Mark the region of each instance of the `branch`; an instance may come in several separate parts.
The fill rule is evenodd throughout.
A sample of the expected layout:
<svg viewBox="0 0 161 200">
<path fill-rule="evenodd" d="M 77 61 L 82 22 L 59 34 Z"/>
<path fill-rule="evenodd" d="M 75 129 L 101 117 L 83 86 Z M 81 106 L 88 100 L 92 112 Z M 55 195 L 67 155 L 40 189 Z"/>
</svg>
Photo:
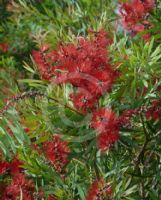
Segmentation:
<svg viewBox="0 0 161 200">
<path fill-rule="evenodd" d="M 15 96 L 9 99 L 6 104 L 0 111 L 0 118 L 2 118 L 2 117 L 7 111 L 10 107 L 14 105 L 14 103 L 15 103 L 20 100 L 22 100 L 26 98 L 38 96 L 39 96 L 43 97 L 42 96 L 46 97 L 51 100 L 52 100 L 66 108 L 67 108 L 80 115 L 84 116 L 85 115 L 81 112 L 73 108 L 66 104 L 61 103 L 60 101 L 55 98 L 51 97 L 48 96 L 48 95 L 35 91 L 29 91 L 31 92 L 26 92 L 22 94 Z"/>
<path fill-rule="evenodd" d="M 63 107 L 67 108 L 76 113 L 80 115 L 84 116 L 84 113 L 81 112 L 66 104 L 61 103 L 60 101 L 55 98 L 47 96 L 48 95 L 43 95 L 45 96 L 49 99 L 54 101 L 60 105 L 64 106 Z"/>
<path fill-rule="evenodd" d="M 15 96 L 9 99 L 6 104 L 0 111 L 0 117 L 2 117 L 7 111 L 11 106 L 13 106 L 14 103 L 20 100 L 22 100 L 29 97 L 42 96 L 43 96 L 45 95 L 39 92 L 25 92 L 25 93 Z"/>
<path fill-rule="evenodd" d="M 137 169 L 141 159 L 143 159 L 146 148 L 148 144 L 151 140 L 149 137 L 149 135 L 146 129 L 144 121 L 142 114 L 140 114 L 141 119 L 142 123 L 145 136 L 145 140 L 143 145 L 136 159 L 135 169 Z"/>
</svg>

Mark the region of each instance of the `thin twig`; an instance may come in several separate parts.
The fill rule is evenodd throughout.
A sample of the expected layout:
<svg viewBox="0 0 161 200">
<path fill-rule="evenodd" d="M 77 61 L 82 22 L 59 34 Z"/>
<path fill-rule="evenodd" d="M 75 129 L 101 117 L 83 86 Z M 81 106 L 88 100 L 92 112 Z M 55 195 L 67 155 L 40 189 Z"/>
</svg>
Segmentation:
<svg viewBox="0 0 161 200">
<path fill-rule="evenodd" d="M 46 95 L 47 98 L 54 101 L 60 105 L 61 105 L 66 108 L 67 108 L 80 115 L 84 116 L 85 115 L 81 112 L 66 104 L 61 103 L 60 101 L 55 98 L 51 97 L 50 97 Z"/>
<path fill-rule="evenodd" d="M 84 116 L 85 115 L 81 112 L 73 108 L 66 104 L 61 103 L 60 101 L 55 98 L 51 97 L 48 96 L 48 95 L 35 91 L 29 91 L 31 92 L 26 92 L 22 94 L 15 96 L 9 99 L 6 104 L 0 111 L 0 117 L 1 117 L 7 112 L 10 107 L 14 105 L 14 103 L 18 102 L 17 101 L 25 99 L 31 97 L 40 96 L 44 96 L 49 99 L 54 101 L 58 104 L 62 105 L 63 107 L 67 108 L 80 115 Z"/>
<path fill-rule="evenodd" d="M 147 131 L 145 125 L 144 120 L 142 115 L 140 115 L 142 123 L 145 136 L 145 140 L 143 145 L 136 159 L 135 169 L 137 169 L 141 159 L 143 160 L 144 155 L 148 142 L 149 144 L 150 139 Z"/>
<path fill-rule="evenodd" d="M 136 159 L 136 163 L 135 165 L 134 172 L 139 169 L 139 173 L 140 175 L 144 174 L 144 167 L 145 169 L 144 160 L 144 156 L 146 148 L 150 140 L 149 135 L 146 129 L 146 127 L 144 121 L 143 115 L 140 112 L 140 116 L 144 132 L 145 138 L 144 143 Z M 140 194 L 143 200 L 145 197 L 144 181 L 144 180 L 143 178 L 140 184 Z M 140 162 L 141 162 L 143 166 L 142 169 L 139 167 Z"/>
<path fill-rule="evenodd" d="M 7 111 L 11 106 L 13 106 L 14 103 L 20 100 L 22 100 L 29 97 L 39 96 L 43 96 L 45 95 L 39 92 L 31 91 L 30 92 L 26 92 L 22 94 L 15 96 L 9 99 L 6 104 L 0 111 L 0 116 L 2 117 Z"/>
</svg>

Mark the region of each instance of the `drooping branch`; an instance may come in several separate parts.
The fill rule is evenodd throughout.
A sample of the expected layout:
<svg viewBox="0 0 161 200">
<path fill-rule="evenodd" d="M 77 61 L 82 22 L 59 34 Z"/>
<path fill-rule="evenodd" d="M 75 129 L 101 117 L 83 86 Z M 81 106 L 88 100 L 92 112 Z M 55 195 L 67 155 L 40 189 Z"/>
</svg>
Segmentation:
<svg viewBox="0 0 161 200">
<path fill-rule="evenodd" d="M 36 91 L 28 91 L 30 92 L 26 92 L 15 96 L 9 99 L 6 104 L 0 111 L 0 117 L 2 118 L 11 106 L 12 106 L 17 102 L 21 100 L 23 100 L 27 98 L 39 96 L 40 97 L 44 97 L 48 98 L 48 99 L 56 102 L 57 104 L 62 105 L 62 106 L 71 110 L 74 112 L 75 112 L 80 115 L 84 115 L 83 113 L 77 110 L 76 110 L 70 106 L 66 104 L 61 103 L 60 101 L 55 98 L 51 97 L 50 97 L 46 94 Z"/>
</svg>

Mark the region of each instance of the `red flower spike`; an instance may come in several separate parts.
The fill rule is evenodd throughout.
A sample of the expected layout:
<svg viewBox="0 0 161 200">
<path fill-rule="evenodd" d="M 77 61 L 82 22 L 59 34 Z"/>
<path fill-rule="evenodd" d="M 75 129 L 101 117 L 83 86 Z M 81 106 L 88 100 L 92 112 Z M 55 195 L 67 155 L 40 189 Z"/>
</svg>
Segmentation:
<svg viewBox="0 0 161 200">
<path fill-rule="evenodd" d="M 100 179 L 93 182 L 91 186 L 87 195 L 86 200 L 95 200 L 105 197 L 108 199 L 110 198 L 112 194 L 112 190 L 110 185 L 109 183 L 105 184 L 103 178 L 100 178 Z"/>
<path fill-rule="evenodd" d="M 4 43 L 0 43 L 0 51 L 1 51 L 5 53 L 7 52 L 9 48 L 8 44 Z"/>
<path fill-rule="evenodd" d="M 102 132 L 97 136 L 97 145 L 99 149 L 103 152 L 104 152 L 110 148 L 112 144 L 114 144 L 119 138 L 119 133 L 118 131 L 114 131 L 110 130 L 112 131 L 108 130 L 110 131 Z"/>
<path fill-rule="evenodd" d="M 142 1 L 142 2 L 144 6 L 145 11 L 146 9 L 146 12 L 148 12 L 152 11 L 155 6 L 155 0 L 146 0 Z"/>
<path fill-rule="evenodd" d="M 0 162 L 0 174 L 3 174 L 7 172 L 7 171 L 12 175 L 14 176 L 18 174 L 22 171 L 21 165 L 23 164 L 21 161 L 16 158 L 15 158 L 10 162 Z"/>
<path fill-rule="evenodd" d="M 149 107 L 146 113 L 146 117 L 149 121 L 151 119 L 155 121 L 157 120 L 161 120 L 161 100 L 156 100 L 152 101 L 151 105 Z"/>
<path fill-rule="evenodd" d="M 17 200 L 20 196 L 22 192 L 22 194 L 23 200 L 32 200 L 34 199 L 33 195 L 35 188 L 33 183 L 32 180 L 28 180 L 23 174 L 17 174 L 17 176 L 14 176 L 12 181 L 11 184 L 12 185 L 7 186 L 4 191 L 2 197 L 3 195 L 3 200 L 10 200 L 8 199 Z"/>
<path fill-rule="evenodd" d="M 24 130 L 26 133 L 30 132 L 30 128 L 26 128 L 28 127 L 24 128 Z"/>
<path fill-rule="evenodd" d="M 0 165 L 0 175 L 5 174 L 9 169 L 9 163 L 7 162 L 2 162 L 1 160 Z"/>
<path fill-rule="evenodd" d="M 129 109 L 127 110 L 125 110 L 121 115 L 118 120 L 119 121 L 119 125 L 122 127 L 123 126 L 124 127 L 125 125 L 125 127 L 130 125 L 130 121 L 132 117 L 132 116 L 136 114 L 137 110 Z"/>
<path fill-rule="evenodd" d="M 113 83 L 118 76 L 118 75 L 109 63 L 108 64 L 109 59 L 107 50 L 107 46 L 113 43 L 111 39 L 103 29 L 97 32 L 91 31 L 90 39 L 79 37 L 76 44 L 68 43 L 70 44 L 61 44 L 55 51 L 49 52 L 45 52 L 42 56 L 42 53 L 37 51 L 33 51 L 33 57 L 37 65 L 39 71 L 43 78 L 57 84 L 65 83 L 69 83 L 76 87 L 80 88 L 90 93 L 94 101 L 93 105 L 97 101 L 100 96 L 107 92 L 111 89 Z M 92 103 L 89 99 L 89 95 L 85 95 L 88 103 L 81 104 L 81 100 L 84 95 L 79 91 L 74 95 L 72 96 L 75 106 L 78 110 L 80 109 L 84 110 L 93 109 Z M 79 103 L 76 103 L 76 96 L 80 100 Z M 48 66 L 53 66 L 51 68 Z"/>
<path fill-rule="evenodd" d="M 102 108 L 99 110 L 94 112 L 92 116 L 91 125 L 92 128 L 96 129 L 96 130 L 98 133 L 97 138 L 97 142 L 98 148 L 102 151 L 106 151 L 112 144 L 118 140 L 119 136 L 119 121 L 115 114 L 112 110 L 106 108 Z"/>
<path fill-rule="evenodd" d="M 109 45 L 112 44 L 113 40 L 112 39 L 107 33 L 104 29 L 100 29 L 97 33 L 97 31 L 89 30 L 89 33 L 90 31 L 93 35 L 94 33 L 94 40 L 93 40 L 96 45 L 98 45 L 98 43 L 101 48 L 105 48 Z"/>
<path fill-rule="evenodd" d="M 48 141 L 44 142 L 43 147 L 43 148 L 48 159 L 54 167 L 57 172 L 61 173 L 66 165 L 68 164 L 68 158 L 70 151 L 69 147 L 67 142 L 62 140 L 59 135 L 53 135 L 53 137 L 51 141 Z"/>
<path fill-rule="evenodd" d="M 18 174 L 24 169 L 20 166 L 23 165 L 23 162 L 19 160 L 15 157 L 12 161 L 9 166 L 10 170 L 10 172 L 13 176 L 17 176 L 17 174 Z"/>
<path fill-rule="evenodd" d="M 91 127 L 97 130 L 99 131 L 97 132 L 105 132 L 107 130 L 118 130 L 118 120 L 115 114 L 112 110 L 106 108 L 102 108 L 97 111 L 93 112 L 92 117 L 91 123 Z"/>
<path fill-rule="evenodd" d="M 150 11 L 151 12 L 155 5 L 155 1 L 153 0 L 143 0 L 145 1 L 137 0 L 132 0 L 132 1 L 128 3 L 124 3 L 120 4 L 120 8 L 119 9 L 121 17 L 121 22 L 124 28 L 128 31 L 134 34 L 134 35 L 141 32 L 145 31 L 147 28 L 148 27 L 144 24 L 144 20 L 147 15 Z M 143 37 L 144 40 L 147 41 L 151 38 L 151 35 L 149 34 L 144 34 Z"/>
<path fill-rule="evenodd" d="M 91 110 L 95 108 L 95 105 L 97 100 L 94 96 L 94 99 L 91 94 L 87 91 L 83 90 L 78 91 L 80 92 L 70 94 L 71 99 L 73 102 L 74 106 L 77 110 L 81 110 L 86 111 L 87 109 L 91 109 Z"/>
<path fill-rule="evenodd" d="M 44 57 L 43 52 L 34 50 L 32 52 L 32 56 L 37 66 L 38 70 L 40 73 L 43 79 L 48 80 L 51 78 L 52 74 L 51 68 L 46 61 Z"/>
<path fill-rule="evenodd" d="M 147 28 L 148 27 L 153 26 L 151 25 L 150 24 L 148 21 L 144 21 L 144 22 L 141 23 L 143 24 L 137 24 L 133 26 L 133 30 L 132 30 L 134 34 L 143 33 Z M 151 39 L 151 35 L 148 33 L 144 34 L 142 36 L 145 42 L 146 40 L 146 42 L 149 41 Z"/>
<path fill-rule="evenodd" d="M 140 1 L 137 1 L 135 6 L 134 7 L 133 2 L 129 3 L 123 3 L 120 7 L 121 21 L 124 28 L 128 30 L 129 29 L 138 22 L 143 19 L 144 8 L 142 4 L 140 4 Z"/>
</svg>

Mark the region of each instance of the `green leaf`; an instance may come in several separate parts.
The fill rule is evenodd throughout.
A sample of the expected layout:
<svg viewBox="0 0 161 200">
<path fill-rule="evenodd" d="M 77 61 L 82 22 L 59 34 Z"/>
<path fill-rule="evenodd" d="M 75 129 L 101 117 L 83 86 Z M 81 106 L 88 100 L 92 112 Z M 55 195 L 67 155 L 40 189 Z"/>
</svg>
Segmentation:
<svg viewBox="0 0 161 200">
<path fill-rule="evenodd" d="M 135 185 L 133 186 L 124 192 L 124 196 L 128 196 L 131 195 L 131 194 L 136 192 L 138 187 L 139 186 Z"/>
<path fill-rule="evenodd" d="M 94 132 L 96 131 L 89 131 L 89 133 L 85 134 L 87 135 L 73 137 L 71 140 L 71 142 L 76 143 L 81 143 L 92 139 L 95 138 L 96 133 Z"/>
<path fill-rule="evenodd" d="M 2 150 L 5 156 L 7 156 L 9 153 L 7 149 L 3 143 L 2 142 L 1 140 L 0 142 L 0 147 Z"/>
<path fill-rule="evenodd" d="M 25 61 L 23 67 L 28 71 L 34 74 L 35 74 L 35 72 Z"/>
</svg>

